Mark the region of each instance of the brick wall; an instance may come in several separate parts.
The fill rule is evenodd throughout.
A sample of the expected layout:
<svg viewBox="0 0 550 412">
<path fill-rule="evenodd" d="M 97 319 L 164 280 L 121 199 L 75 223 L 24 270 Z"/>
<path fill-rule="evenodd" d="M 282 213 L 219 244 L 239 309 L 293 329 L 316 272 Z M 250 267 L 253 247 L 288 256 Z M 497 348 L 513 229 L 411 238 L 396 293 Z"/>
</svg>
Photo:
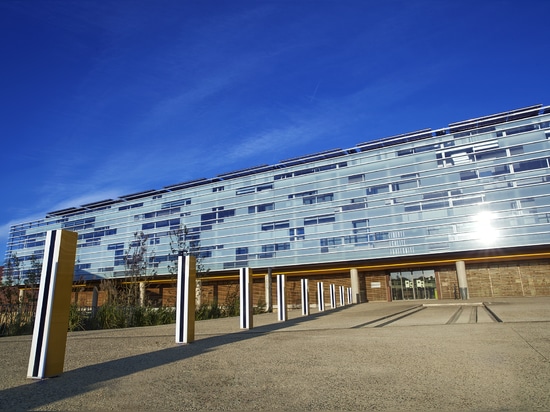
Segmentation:
<svg viewBox="0 0 550 412">
<path fill-rule="evenodd" d="M 492 263 L 466 264 L 466 272 L 470 298 L 483 298 L 517 296 L 550 296 L 550 259 L 535 261 L 516 261 Z M 210 303 L 215 300 L 222 305 L 239 294 L 239 279 L 230 280 L 202 280 L 201 303 Z M 366 291 L 367 301 L 388 301 L 389 289 L 385 271 L 359 272 L 360 290 Z M 339 286 L 352 287 L 349 272 L 339 274 L 307 276 L 309 280 L 309 300 L 312 305 L 317 304 L 317 282 L 324 282 L 324 290 L 325 306 L 330 304 L 329 284 L 335 284 L 338 306 L 339 304 Z M 439 299 L 453 299 L 458 284 L 455 265 L 451 265 L 435 268 Z M 146 297 L 154 303 L 165 306 L 175 306 L 176 293 L 175 282 L 164 284 L 149 284 Z M 287 276 L 287 302 L 290 307 L 299 307 L 301 303 L 301 276 Z M 93 287 L 89 285 L 75 285 L 73 289 L 72 302 L 84 306 L 92 306 Z M 265 279 L 262 277 L 253 279 L 253 305 L 265 304 Z M 276 275 L 272 279 L 272 302 L 276 305 Z M 102 305 L 106 299 L 106 292 L 100 290 L 98 296 L 98 304 Z M 373 282 L 380 282 L 380 288 L 373 286 Z"/>
<path fill-rule="evenodd" d="M 365 284 L 367 301 L 373 302 L 374 301 L 388 301 L 388 288 L 389 288 L 386 274 L 382 271 L 378 272 L 371 272 L 364 274 L 359 275 L 363 278 Z"/>
</svg>

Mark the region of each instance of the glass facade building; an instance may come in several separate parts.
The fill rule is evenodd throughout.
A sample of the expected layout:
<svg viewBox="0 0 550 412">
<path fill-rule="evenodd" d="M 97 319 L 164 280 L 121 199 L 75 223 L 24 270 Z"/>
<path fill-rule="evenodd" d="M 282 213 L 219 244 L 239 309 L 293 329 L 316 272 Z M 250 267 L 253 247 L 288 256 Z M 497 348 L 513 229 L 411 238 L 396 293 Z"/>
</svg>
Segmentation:
<svg viewBox="0 0 550 412">
<path fill-rule="evenodd" d="M 241 267 L 268 268 L 369 261 L 399 257 L 410 257 L 480 250 L 550 245 L 550 108 L 538 105 L 455 123 L 437 130 L 430 129 L 362 143 L 347 149 L 337 149 L 197 180 L 48 213 L 43 219 L 11 226 L 6 254 L 16 253 L 25 266 L 32 256 L 42 257 L 46 231 L 61 228 L 78 232 L 78 244 L 75 278 L 124 277 L 124 256 L 137 232 L 146 233 L 151 262 L 159 275 L 167 274 L 170 261 L 170 232 L 185 226 L 188 240 L 199 243 L 204 266 L 214 273 L 223 274 Z"/>
</svg>

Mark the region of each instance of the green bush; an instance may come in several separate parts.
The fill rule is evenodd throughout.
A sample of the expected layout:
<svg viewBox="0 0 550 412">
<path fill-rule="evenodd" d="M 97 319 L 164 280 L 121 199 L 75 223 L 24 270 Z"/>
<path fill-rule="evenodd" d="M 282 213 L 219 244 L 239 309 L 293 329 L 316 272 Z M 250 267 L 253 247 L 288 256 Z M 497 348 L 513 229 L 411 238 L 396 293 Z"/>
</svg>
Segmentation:
<svg viewBox="0 0 550 412">
<path fill-rule="evenodd" d="M 71 304 L 70 308 L 69 317 L 69 322 L 68 329 L 69 331 L 84 330 L 86 329 L 86 325 L 88 318 L 76 304 Z"/>
<path fill-rule="evenodd" d="M 105 304 L 98 308 L 93 317 L 91 323 L 92 329 L 106 329 L 123 328 L 127 326 L 126 317 L 123 308 L 112 304 Z"/>
</svg>

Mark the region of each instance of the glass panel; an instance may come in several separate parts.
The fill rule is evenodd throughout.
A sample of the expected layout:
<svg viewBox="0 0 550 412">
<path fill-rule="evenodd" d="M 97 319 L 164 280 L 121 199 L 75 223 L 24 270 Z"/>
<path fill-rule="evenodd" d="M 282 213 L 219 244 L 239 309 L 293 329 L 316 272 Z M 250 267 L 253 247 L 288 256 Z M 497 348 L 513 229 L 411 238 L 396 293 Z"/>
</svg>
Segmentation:
<svg viewBox="0 0 550 412">
<path fill-rule="evenodd" d="M 427 299 L 437 299 L 435 276 L 434 270 L 416 270 L 412 271 L 390 272 L 390 283 L 392 296 L 392 300 L 404 300 Z"/>
</svg>

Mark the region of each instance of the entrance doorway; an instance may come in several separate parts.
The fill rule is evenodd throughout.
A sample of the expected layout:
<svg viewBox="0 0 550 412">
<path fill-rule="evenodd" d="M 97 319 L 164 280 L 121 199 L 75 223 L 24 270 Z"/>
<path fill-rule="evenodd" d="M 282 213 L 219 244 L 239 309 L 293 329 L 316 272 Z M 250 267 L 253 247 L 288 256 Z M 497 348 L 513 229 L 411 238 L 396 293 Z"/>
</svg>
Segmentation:
<svg viewBox="0 0 550 412">
<path fill-rule="evenodd" d="M 434 270 L 429 269 L 427 270 L 415 270 L 390 272 L 390 283 L 392 300 L 403 300 L 426 299 L 437 299 L 436 283 Z"/>
</svg>

